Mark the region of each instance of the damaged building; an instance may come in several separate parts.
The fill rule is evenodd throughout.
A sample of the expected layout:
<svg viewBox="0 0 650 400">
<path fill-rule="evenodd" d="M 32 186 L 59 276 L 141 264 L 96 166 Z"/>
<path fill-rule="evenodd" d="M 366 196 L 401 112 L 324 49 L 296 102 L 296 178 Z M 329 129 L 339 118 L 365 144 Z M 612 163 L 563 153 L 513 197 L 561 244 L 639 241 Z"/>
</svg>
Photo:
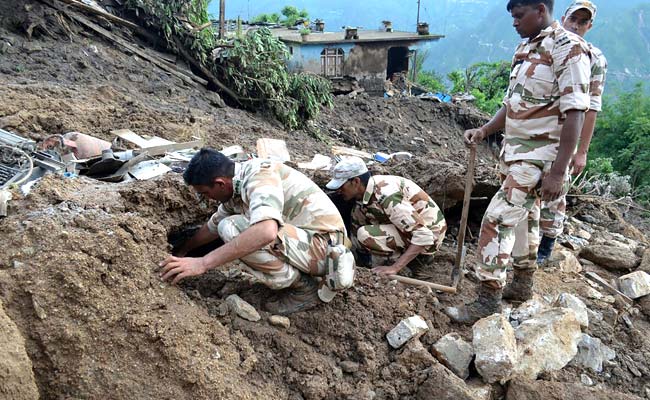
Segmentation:
<svg viewBox="0 0 650 400">
<path fill-rule="evenodd" d="M 337 32 L 318 31 L 303 35 L 299 31 L 287 29 L 274 29 L 273 33 L 288 46 L 290 54 L 288 66 L 292 72 L 309 72 L 328 77 L 334 81 L 356 80 L 361 87 L 370 94 L 378 95 L 383 93 L 385 81 L 399 75 L 412 78 L 416 55 L 425 43 L 440 40 L 444 35 L 429 34 L 428 29 L 419 28 L 417 33 L 394 31 L 390 28 L 383 30 L 359 30 L 355 28 L 347 28 L 343 31 Z"/>
</svg>

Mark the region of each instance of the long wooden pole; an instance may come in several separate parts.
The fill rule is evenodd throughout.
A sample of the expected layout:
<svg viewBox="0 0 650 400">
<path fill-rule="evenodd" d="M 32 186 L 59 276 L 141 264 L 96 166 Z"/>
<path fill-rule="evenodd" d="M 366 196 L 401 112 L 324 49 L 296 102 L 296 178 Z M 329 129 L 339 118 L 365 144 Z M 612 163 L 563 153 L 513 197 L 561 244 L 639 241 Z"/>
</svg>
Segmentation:
<svg viewBox="0 0 650 400">
<path fill-rule="evenodd" d="M 425 281 L 419 280 L 397 275 L 389 275 L 388 278 L 402 283 L 417 286 L 428 287 L 432 289 L 452 294 L 455 294 L 458 290 L 454 287 L 447 286 Z"/>
<path fill-rule="evenodd" d="M 219 17 L 219 39 L 225 39 L 225 0 L 220 0 Z"/>
</svg>

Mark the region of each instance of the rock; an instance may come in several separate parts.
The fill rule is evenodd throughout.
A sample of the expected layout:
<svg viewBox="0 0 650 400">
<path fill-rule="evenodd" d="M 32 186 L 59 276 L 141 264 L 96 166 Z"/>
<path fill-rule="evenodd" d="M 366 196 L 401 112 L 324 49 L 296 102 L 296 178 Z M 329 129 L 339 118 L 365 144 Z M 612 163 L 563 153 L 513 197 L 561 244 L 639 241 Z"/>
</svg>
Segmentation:
<svg viewBox="0 0 650 400">
<path fill-rule="evenodd" d="M 576 237 L 577 236 L 588 241 L 589 240 L 591 239 L 592 235 L 587 230 L 583 229 L 579 229 L 576 233 Z"/>
<path fill-rule="evenodd" d="M 581 327 L 586 329 L 589 324 L 589 319 L 588 308 L 582 300 L 575 296 L 571 294 L 565 293 L 561 293 L 558 297 L 553 306 L 562 307 L 572 309 L 575 313 L 578 321 Z"/>
<path fill-rule="evenodd" d="M 620 393 L 601 387 L 596 388 L 586 387 L 578 383 L 574 384 L 570 383 L 555 382 L 540 380 L 530 380 L 517 378 L 512 380 L 507 389 L 506 400 L 564 400 L 568 399 L 611 400 L 639 400 L 636 396 Z"/>
<path fill-rule="evenodd" d="M 287 329 L 290 327 L 290 322 L 289 318 L 282 316 L 277 315 L 273 315 L 269 317 L 269 322 L 271 325 L 281 327 Z"/>
<path fill-rule="evenodd" d="M 359 370 L 359 364 L 355 362 L 351 361 L 344 361 L 340 363 L 341 370 L 342 369 L 345 373 L 352 374 Z"/>
<path fill-rule="evenodd" d="M 598 373 L 602 372 L 604 362 L 612 360 L 616 357 L 616 353 L 610 348 L 602 343 L 600 339 L 592 337 L 584 333 L 578 345 L 578 352 L 574 359 L 570 362 L 574 365 L 580 366 L 585 368 L 589 368 L 593 371 Z"/>
<path fill-rule="evenodd" d="M 593 380 L 587 375 L 583 373 L 580 377 L 582 383 L 586 386 L 593 386 L 594 384 Z"/>
<path fill-rule="evenodd" d="M 467 379 L 469 375 L 469 366 L 474 355 L 473 349 L 471 345 L 463 340 L 457 333 L 449 333 L 436 342 L 432 348 L 432 352 L 439 361 L 462 379 Z"/>
<path fill-rule="evenodd" d="M 650 273 L 650 248 L 649 248 L 644 251 L 641 262 L 638 268 L 638 269 L 647 273 Z"/>
<path fill-rule="evenodd" d="M 386 335 L 387 340 L 392 347 L 396 349 L 400 347 L 410 340 L 420 336 L 428 330 L 428 326 L 420 316 L 416 315 L 403 320 Z"/>
<path fill-rule="evenodd" d="M 428 400 L 432 399 L 441 400 L 484 400 L 476 396 L 474 391 L 468 387 L 465 382 L 439 363 L 435 363 L 431 368 L 431 371 L 426 381 L 418 387 L 416 399 L 421 400 Z"/>
<path fill-rule="evenodd" d="M 576 236 L 568 235 L 561 238 L 560 243 L 570 249 L 575 251 L 579 251 L 585 247 L 589 245 L 588 240 Z"/>
<path fill-rule="evenodd" d="M 646 296 L 638 300 L 638 304 L 640 308 L 642 313 L 649 319 L 650 319 L 650 296 Z"/>
<path fill-rule="evenodd" d="M 519 361 L 516 367 L 515 375 L 532 379 L 536 379 L 540 373 L 558 370 L 564 367 L 575 357 L 582 334 L 579 323 L 573 310 L 565 308 L 554 308 L 542 312 L 533 318 L 523 322 L 515 331 L 519 353 Z"/>
<path fill-rule="evenodd" d="M 475 364 L 477 370 L 487 383 L 493 383 L 498 381 L 504 382 L 509 380 L 518 361 L 518 356 L 515 336 L 515 332 L 504 316 L 500 314 L 496 314 L 482 319 L 476 322 L 473 327 L 473 347 L 476 355 Z"/>
<path fill-rule="evenodd" d="M 494 394 L 494 389 L 491 384 L 487 384 L 477 377 L 475 377 L 465 382 L 470 391 L 476 400 L 491 400 L 496 397 Z"/>
<path fill-rule="evenodd" d="M 401 352 L 396 357 L 397 362 L 405 367 L 410 371 L 420 371 L 428 368 L 432 365 L 437 363 L 436 359 L 433 356 L 418 339 L 413 339 L 406 344 Z"/>
<path fill-rule="evenodd" d="M 633 251 L 628 248 L 610 245 L 590 245 L 581 250 L 580 256 L 608 270 L 629 270 L 634 268 L 640 263 L 639 259 Z"/>
<path fill-rule="evenodd" d="M 564 272 L 571 273 L 578 273 L 582 271 L 582 266 L 575 255 L 571 251 L 564 249 L 559 250 L 561 251 L 555 251 L 544 264 L 544 268 L 557 268 Z"/>
<path fill-rule="evenodd" d="M 26 352 L 25 345 L 25 341 L 18 328 L 5 312 L 2 301 L 0 301 L 0 398 L 7 399 L 18 400 L 39 399 L 39 391 L 35 381 L 32 363 Z"/>
<path fill-rule="evenodd" d="M 517 322 L 517 326 L 522 323 L 522 322 L 531 318 L 542 311 L 548 307 L 538 299 L 533 298 L 533 299 L 528 300 L 520 305 L 514 310 L 511 312 L 510 319 Z"/>
<path fill-rule="evenodd" d="M 636 271 L 618 278 L 618 282 L 619 290 L 624 294 L 633 299 L 636 299 L 650 294 L 650 275 L 643 271 Z"/>
<path fill-rule="evenodd" d="M 260 320 L 261 318 L 259 314 L 254 307 L 239 297 L 238 295 L 232 294 L 226 298 L 226 302 L 232 311 L 236 313 L 240 317 L 249 321 L 255 322 Z"/>
</svg>

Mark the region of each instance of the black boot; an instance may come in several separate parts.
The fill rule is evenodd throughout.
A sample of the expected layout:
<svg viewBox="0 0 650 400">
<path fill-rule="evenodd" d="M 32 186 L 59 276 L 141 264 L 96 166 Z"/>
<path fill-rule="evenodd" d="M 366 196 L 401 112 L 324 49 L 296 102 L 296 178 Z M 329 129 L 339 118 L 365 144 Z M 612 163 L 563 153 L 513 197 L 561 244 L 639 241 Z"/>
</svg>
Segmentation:
<svg viewBox="0 0 650 400">
<path fill-rule="evenodd" d="M 431 255 L 420 254 L 407 264 L 407 266 L 411 271 L 413 279 L 423 280 L 427 280 L 432 278 L 432 274 L 430 270 L 433 263 L 433 256 Z"/>
<path fill-rule="evenodd" d="M 304 273 L 300 273 L 300 277 L 274 301 L 267 302 L 265 305 L 266 310 L 273 314 L 280 315 L 287 315 L 295 312 L 307 310 L 317 306 L 321 302 L 318 296 L 318 287 L 314 278 Z"/>
<path fill-rule="evenodd" d="M 463 324 L 471 325 L 480 319 L 496 313 L 501 313 L 501 307 L 502 289 L 483 283 L 479 286 L 478 297 L 473 303 L 457 307 L 448 307 L 443 311 L 449 316 L 452 321 Z"/>
<path fill-rule="evenodd" d="M 522 302 L 529 300 L 532 296 L 533 281 L 534 269 L 515 269 L 513 281 L 505 287 L 503 294 L 503 299 Z"/>
<path fill-rule="evenodd" d="M 537 255 L 537 264 L 540 265 L 547 259 L 551 256 L 555 243 L 556 239 L 543 235 L 538 248 Z"/>
</svg>

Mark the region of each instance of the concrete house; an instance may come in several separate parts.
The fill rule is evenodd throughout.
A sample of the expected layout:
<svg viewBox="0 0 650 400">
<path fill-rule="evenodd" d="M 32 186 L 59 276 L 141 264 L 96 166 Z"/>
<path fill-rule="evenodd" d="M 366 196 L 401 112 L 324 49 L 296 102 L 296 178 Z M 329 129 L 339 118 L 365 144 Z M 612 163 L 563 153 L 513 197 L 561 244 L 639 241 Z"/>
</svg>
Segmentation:
<svg viewBox="0 0 650 400">
<path fill-rule="evenodd" d="M 384 31 L 358 30 L 354 28 L 347 28 L 344 32 L 313 32 L 303 36 L 297 30 L 281 29 L 274 29 L 272 33 L 288 46 L 291 56 L 288 67 L 292 72 L 310 72 L 332 78 L 351 77 L 356 79 L 361 87 L 371 94 L 383 94 L 384 82 L 396 73 L 408 73 L 412 71 L 416 53 L 424 42 L 437 41 L 445 36 L 429 34 L 427 29 L 420 33 L 400 32 L 389 29 Z"/>
</svg>

